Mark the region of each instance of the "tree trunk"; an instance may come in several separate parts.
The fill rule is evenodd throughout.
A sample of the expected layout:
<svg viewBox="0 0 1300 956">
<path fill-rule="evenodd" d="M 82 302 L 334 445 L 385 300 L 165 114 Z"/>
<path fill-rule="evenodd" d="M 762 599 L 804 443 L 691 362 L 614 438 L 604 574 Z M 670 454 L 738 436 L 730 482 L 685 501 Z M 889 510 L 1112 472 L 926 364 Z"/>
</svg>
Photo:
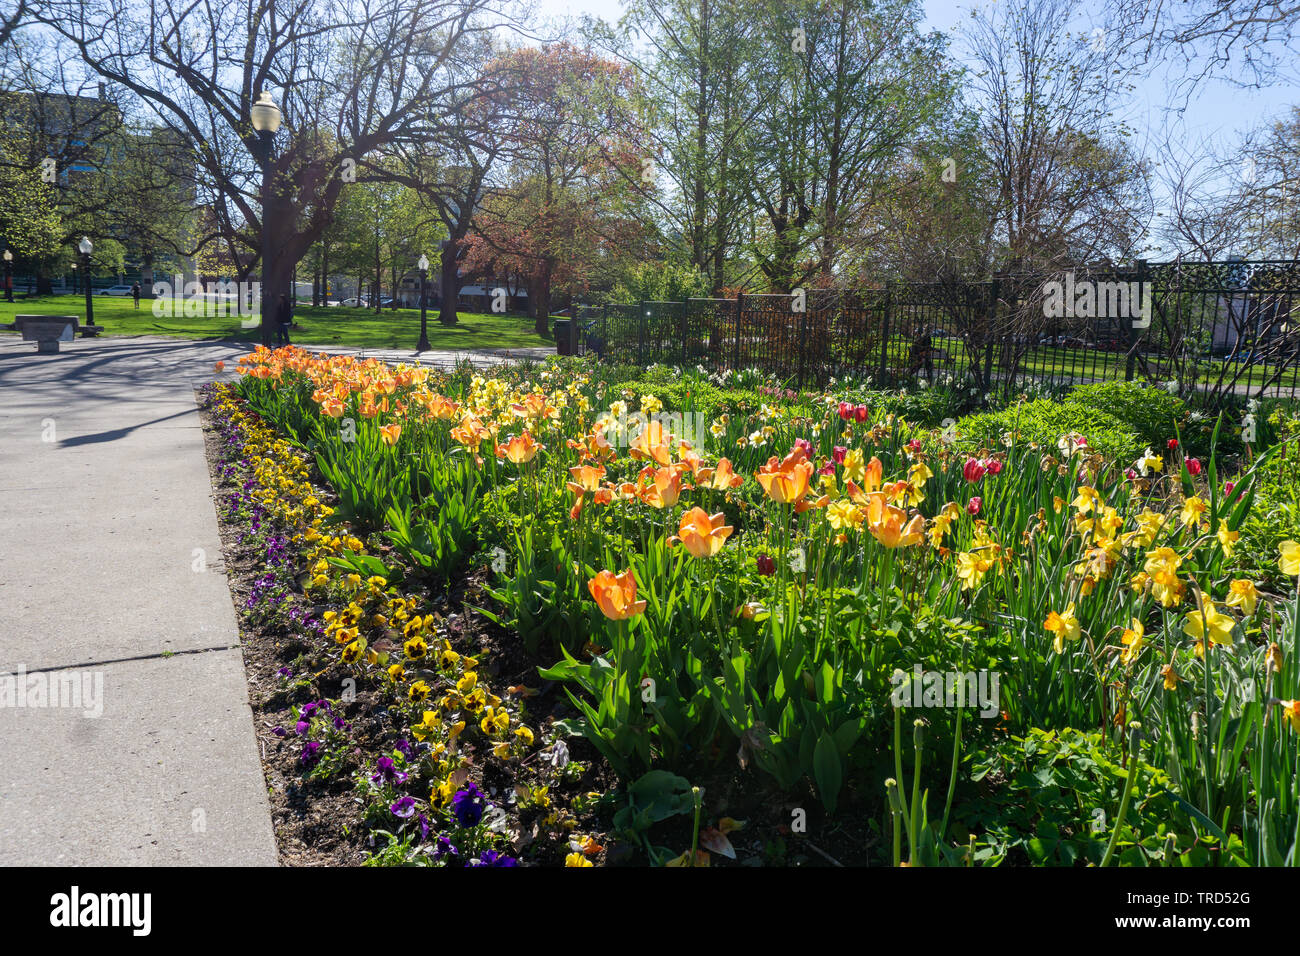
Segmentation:
<svg viewBox="0 0 1300 956">
<path fill-rule="evenodd" d="M 535 330 L 538 335 L 548 335 L 550 327 L 549 319 L 550 309 L 550 265 L 545 263 L 536 285 L 536 293 L 532 294 L 530 303 L 534 309 L 535 325 Z"/>
<path fill-rule="evenodd" d="M 152 254 L 145 254 L 142 256 L 141 273 L 141 298 L 154 299 L 153 285 L 154 281 L 153 274 L 153 258 Z"/>
<path fill-rule="evenodd" d="M 35 273 L 36 285 L 35 291 L 37 296 L 46 295 L 51 295 L 53 292 L 52 279 L 43 269 L 38 268 Z"/>
<path fill-rule="evenodd" d="M 330 286 L 328 260 L 328 242 L 322 237 L 321 267 L 322 297 L 322 304 L 328 306 L 330 297 Z"/>
<path fill-rule="evenodd" d="M 446 327 L 458 324 L 457 308 L 459 289 L 459 277 L 458 248 L 455 242 L 449 242 L 443 251 L 440 267 L 440 285 L 441 289 L 439 315 L 439 322 Z"/>
</svg>

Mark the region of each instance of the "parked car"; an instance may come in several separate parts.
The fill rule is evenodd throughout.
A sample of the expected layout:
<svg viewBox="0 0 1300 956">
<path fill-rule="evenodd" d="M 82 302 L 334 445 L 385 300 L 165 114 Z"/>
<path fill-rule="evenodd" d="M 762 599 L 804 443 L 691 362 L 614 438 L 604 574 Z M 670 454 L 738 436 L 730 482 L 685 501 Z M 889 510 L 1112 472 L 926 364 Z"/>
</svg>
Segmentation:
<svg viewBox="0 0 1300 956">
<path fill-rule="evenodd" d="M 96 290 L 94 294 L 102 296 L 120 296 L 124 297 L 132 295 L 132 285 L 124 285 L 118 284 L 105 289 Z"/>
</svg>

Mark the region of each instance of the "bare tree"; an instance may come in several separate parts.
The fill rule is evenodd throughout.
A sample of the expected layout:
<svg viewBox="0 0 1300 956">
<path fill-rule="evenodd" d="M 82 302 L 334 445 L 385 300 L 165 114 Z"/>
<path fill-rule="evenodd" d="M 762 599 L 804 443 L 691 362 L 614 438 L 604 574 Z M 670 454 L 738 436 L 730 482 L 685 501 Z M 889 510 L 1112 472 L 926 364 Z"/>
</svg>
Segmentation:
<svg viewBox="0 0 1300 956">
<path fill-rule="evenodd" d="M 260 234 L 266 236 L 265 261 L 260 262 L 264 302 L 289 293 L 294 267 L 329 224 L 343 181 L 365 157 L 399 143 L 436 136 L 456 107 L 464 74 L 455 68 L 470 39 L 510 22 L 491 0 L 255 0 L 241 6 L 215 6 L 163 0 L 135 6 L 110 0 L 44 0 L 36 18 L 77 50 L 92 71 L 137 97 L 194 146 L 209 204 L 244 277 L 261 256 Z M 285 127 L 261 185 L 257 163 L 261 142 L 250 120 L 250 105 L 261 91 L 277 91 Z M 270 341 L 269 325 L 263 322 L 263 342 Z"/>
<path fill-rule="evenodd" d="M 1190 97 L 1205 80 L 1220 80 L 1241 86 L 1258 86 L 1294 82 L 1297 77 L 1296 64 L 1300 59 L 1297 32 L 1300 27 L 1300 3 L 1259 0 L 1109 0 L 1105 18 L 1118 38 L 1146 64 L 1166 63 L 1179 70 L 1173 83 L 1184 97 Z"/>
</svg>

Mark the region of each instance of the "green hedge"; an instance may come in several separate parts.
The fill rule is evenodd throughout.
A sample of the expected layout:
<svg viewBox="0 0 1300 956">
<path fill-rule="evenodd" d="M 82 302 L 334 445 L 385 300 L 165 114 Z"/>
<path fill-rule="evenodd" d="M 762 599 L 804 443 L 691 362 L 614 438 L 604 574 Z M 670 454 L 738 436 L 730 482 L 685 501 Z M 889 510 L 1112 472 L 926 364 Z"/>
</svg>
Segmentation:
<svg viewBox="0 0 1300 956">
<path fill-rule="evenodd" d="M 991 448 L 999 447 L 1004 433 L 1018 433 L 1020 443 L 1033 442 L 1054 449 L 1059 438 L 1067 432 L 1079 432 L 1087 438 L 1089 447 L 1119 461 L 1134 460 L 1147 444 L 1131 427 L 1119 418 L 1104 411 L 1079 404 L 1039 400 L 1014 406 L 1001 411 L 968 416 L 957 423 L 957 440 L 960 446 L 973 453 L 984 447 Z"/>
<path fill-rule="evenodd" d="M 1186 423 L 1188 410 L 1186 402 L 1166 390 L 1141 383 L 1116 381 L 1079 386 L 1069 395 L 1065 402 L 1105 413 L 1125 424 L 1143 441 L 1156 449 L 1175 435 L 1175 427 L 1182 428 Z"/>
</svg>

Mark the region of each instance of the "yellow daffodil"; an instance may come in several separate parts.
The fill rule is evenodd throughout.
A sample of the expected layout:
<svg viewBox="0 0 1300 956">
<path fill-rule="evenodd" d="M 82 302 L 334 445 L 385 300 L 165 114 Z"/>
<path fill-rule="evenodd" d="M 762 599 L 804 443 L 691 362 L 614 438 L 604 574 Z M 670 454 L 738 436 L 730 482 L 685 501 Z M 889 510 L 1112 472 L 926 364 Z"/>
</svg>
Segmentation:
<svg viewBox="0 0 1300 956">
<path fill-rule="evenodd" d="M 1247 579 L 1237 579 L 1230 582 L 1229 595 L 1225 603 L 1229 606 L 1242 608 L 1242 613 L 1249 617 L 1254 614 L 1258 598 L 1258 593 L 1253 582 Z"/>
<path fill-rule="evenodd" d="M 1121 661 L 1126 665 L 1133 663 L 1140 653 L 1144 642 L 1144 629 L 1142 623 L 1136 618 L 1132 618 L 1128 629 L 1124 630 L 1121 641 L 1125 648 L 1121 655 Z"/>
<path fill-rule="evenodd" d="M 1204 601 L 1203 610 L 1193 610 L 1187 616 L 1183 630 L 1185 634 L 1201 643 L 1207 635 L 1211 643 L 1230 646 L 1232 642 L 1232 631 L 1235 621 L 1231 616 L 1220 613 L 1211 601 Z"/>
<path fill-rule="evenodd" d="M 1186 498 L 1179 518 L 1185 526 L 1192 528 L 1200 528 L 1205 522 L 1204 516 L 1209 507 L 1208 503 L 1196 496 Z"/>
<path fill-rule="evenodd" d="M 1279 546 L 1279 568 L 1285 574 L 1291 576 L 1300 576 L 1300 545 L 1293 540 L 1288 539 L 1281 542 Z"/>
<path fill-rule="evenodd" d="M 1080 625 L 1075 615 L 1075 604 L 1070 602 L 1063 613 L 1050 612 L 1044 624 L 1044 628 L 1054 634 L 1054 650 L 1058 653 L 1063 653 L 1066 640 L 1073 642 L 1081 637 Z"/>
</svg>

